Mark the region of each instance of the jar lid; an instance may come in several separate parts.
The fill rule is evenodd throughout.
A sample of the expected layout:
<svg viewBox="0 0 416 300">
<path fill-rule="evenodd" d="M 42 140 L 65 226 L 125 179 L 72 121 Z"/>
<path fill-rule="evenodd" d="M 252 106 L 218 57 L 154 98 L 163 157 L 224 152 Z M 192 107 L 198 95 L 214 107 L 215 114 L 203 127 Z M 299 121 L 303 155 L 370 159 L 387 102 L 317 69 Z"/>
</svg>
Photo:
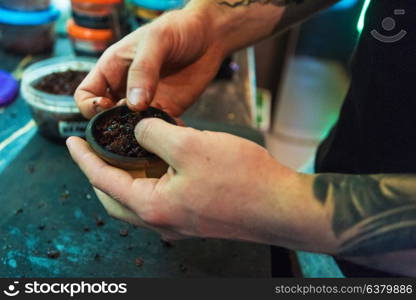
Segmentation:
<svg viewBox="0 0 416 300">
<path fill-rule="evenodd" d="M 71 0 L 72 2 L 79 3 L 86 3 L 103 4 L 118 4 L 123 2 L 123 0 Z"/>
<path fill-rule="evenodd" d="M 131 0 L 135 5 L 154 10 L 162 10 L 160 11 L 176 9 L 183 7 L 185 2 L 184 0 Z"/>
<path fill-rule="evenodd" d="M 41 11 L 18 11 L 5 9 L 0 7 L 0 23 L 12 25 L 25 26 L 25 25 L 30 26 L 41 25 L 53 22 L 59 17 L 60 13 L 58 9 L 51 5 L 47 10 Z"/>
<path fill-rule="evenodd" d="M 18 92 L 18 83 L 17 81 L 10 73 L 0 70 L 0 107 L 8 104 L 13 101 L 16 97 Z"/>
<path fill-rule="evenodd" d="M 112 40 L 113 38 L 113 31 L 110 29 L 94 29 L 78 26 L 80 25 L 75 24 L 74 20 L 73 19 L 69 19 L 67 23 L 67 30 L 70 36 L 74 37 L 75 38 L 87 40 L 104 41 Z"/>
</svg>

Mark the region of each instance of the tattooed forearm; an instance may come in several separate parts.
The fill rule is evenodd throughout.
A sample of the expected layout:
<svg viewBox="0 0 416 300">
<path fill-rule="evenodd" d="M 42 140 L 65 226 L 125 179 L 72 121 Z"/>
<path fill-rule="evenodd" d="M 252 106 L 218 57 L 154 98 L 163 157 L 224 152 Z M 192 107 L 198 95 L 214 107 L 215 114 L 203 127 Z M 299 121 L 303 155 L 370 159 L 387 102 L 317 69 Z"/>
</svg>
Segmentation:
<svg viewBox="0 0 416 300">
<path fill-rule="evenodd" d="M 304 20 L 323 9 L 339 1 L 340 0 L 217 0 L 217 4 L 221 6 L 225 6 L 231 9 L 244 7 L 247 9 L 255 9 L 260 22 L 265 20 L 262 17 L 261 7 L 254 8 L 253 4 L 261 4 L 263 8 L 267 5 L 282 8 L 284 11 L 283 15 L 270 22 L 275 22 L 273 33 L 283 31 L 295 24 Z"/>
<path fill-rule="evenodd" d="M 271 4 L 279 6 L 285 6 L 294 3 L 296 4 L 301 3 L 305 0 L 239 0 L 237 1 L 219 1 L 218 3 L 221 5 L 229 6 L 229 7 L 248 6 L 255 3 L 266 4 Z"/>
<path fill-rule="evenodd" d="M 316 199 L 332 212 L 332 229 L 335 235 L 339 240 L 341 245 L 337 253 L 342 256 L 366 256 L 404 250 L 416 249 L 416 175 L 347 175 L 323 174 L 315 176 L 314 185 L 314 191 Z"/>
</svg>

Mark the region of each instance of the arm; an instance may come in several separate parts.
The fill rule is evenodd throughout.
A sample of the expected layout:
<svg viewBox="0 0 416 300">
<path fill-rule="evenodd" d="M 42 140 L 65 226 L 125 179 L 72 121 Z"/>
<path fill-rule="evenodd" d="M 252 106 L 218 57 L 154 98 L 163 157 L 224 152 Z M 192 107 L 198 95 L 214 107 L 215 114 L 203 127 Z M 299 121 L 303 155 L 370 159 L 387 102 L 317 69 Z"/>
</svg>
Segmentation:
<svg viewBox="0 0 416 300">
<path fill-rule="evenodd" d="M 342 174 L 328 174 L 302 175 L 298 174 L 303 179 L 290 186 L 291 194 L 285 203 L 292 203 L 291 208 L 292 226 L 305 235 L 299 234 L 302 240 L 286 245 L 293 248 L 329 253 L 360 264 L 383 270 L 411 276 L 416 275 L 416 176 L 411 174 L 346 175 Z M 297 221 L 296 207 L 303 208 L 303 212 L 314 216 L 305 216 L 301 221 Z M 301 190 L 300 196 L 292 193 L 297 190 Z M 274 228 L 282 227 L 279 223 Z"/>
<path fill-rule="evenodd" d="M 275 232 L 280 232 L 280 235 L 294 233 L 292 240 L 288 240 L 284 246 L 295 249 L 322 252 L 345 257 L 370 256 L 384 254 L 399 251 L 414 250 L 416 246 L 416 175 L 401 175 L 389 174 L 367 175 L 321 174 L 309 175 L 297 174 L 294 180 L 290 181 L 285 178 L 278 178 L 279 185 L 287 185 L 287 192 L 283 196 L 282 202 L 288 205 L 285 218 L 279 212 L 273 226 Z M 282 231 L 289 224 L 287 232 Z M 280 237 L 276 236 L 274 241 L 279 241 Z"/>
<path fill-rule="evenodd" d="M 286 168 L 273 159 L 263 148 L 236 137 L 219 133 L 205 132 L 171 126 L 159 120 L 144 120 L 137 127 L 137 139 L 146 148 L 162 157 L 170 166 L 169 172 L 161 179 L 135 180 L 127 173 L 107 165 L 92 153 L 84 141 L 75 138 L 68 141 L 71 153 L 93 184 L 134 211 L 149 226 L 168 236 L 198 236 L 244 240 L 284 246 L 288 248 L 322 252 L 343 256 L 364 264 L 378 264 L 389 271 L 398 252 L 404 257 L 402 266 L 408 266 L 414 261 L 416 244 L 416 175 L 348 175 L 332 174 L 302 175 Z M 114 92 L 125 85 L 118 78 L 112 78 L 111 74 L 126 74 L 132 60 L 136 59 L 129 71 L 130 85 L 147 83 L 157 88 L 153 104 L 168 109 L 175 115 L 179 115 L 203 89 L 215 72 L 212 66 L 218 64 L 225 53 L 244 46 L 282 30 L 335 1 L 307 0 L 301 2 L 275 1 L 198 1 L 194 0 L 182 11 L 171 13 L 130 36 L 122 43 L 112 48 L 78 92 L 77 102 L 85 104 L 107 88 L 106 83 L 111 82 Z M 169 76 L 159 78 L 159 70 L 166 62 L 169 67 Z M 172 76 L 172 65 L 181 67 Z M 137 38 L 145 42 L 136 49 Z M 414 266 L 409 270 L 407 274 L 415 274 Z M 183 81 L 192 74 L 192 82 Z M 81 105 L 86 113 L 88 108 Z M 166 98 L 174 94 L 174 99 Z M 191 92 L 184 96 L 183 91 Z"/>
<path fill-rule="evenodd" d="M 204 237 L 242 240 L 277 245 L 293 249 L 327 253 L 344 257 L 355 262 L 388 271 L 412 275 L 416 275 L 416 175 L 352 175 L 330 174 L 304 175 L 286 168 L 273 158 L 264 148 L 240 138 L 222 133 L 209 132 L 174 126 L 157 119 L 147 119 L 140 122 L 136 128 L 136 138 L 142 146 L 164 159 L 170 166 L 168 173 L 160 179 L 135 179 L 125 172 L 107 165 L 94 155 L 83 140 L 71 137 L 68 143 L 71 154 L 89 178 L 93 185 L 116 199 L 136 213 L 146 226 L 164 234 L 165 238 L 190 237 Z"/>
<path fill-rule="evenodd" d="M 186 9 L 197 11 L 203 11 L 210 16 L 213 30 L 227 53 L 250 45 L 270 36 L 275 33 L 279 33 L 300 22 L 327 7 L 339 1 L 340 0 L 217 0 L 213 1 L 195 0 L 189 3 Z"/>
<path fill-rule="evenodd" d="M 228 134 L 202 131 L 174 126 L 157 119 L 145 119 L 136 126 L 136 138 L 142 146 L 164 159 L 170 166 L 168 173 L 160 179 L 133 179 L 127 173 L 109 166 L 95 157 L 84 141 L 74 138 L 68 141 L 71 154 L 90 179 L 93 185 L 107 193 L 135 212 L 149 226 L 160 232 L 164 230 L 186 237 L 203 237 L 231 239 L 278 245 L 292 249 L 326 253 L 339 256 L 388 271 L 405 272 L 412 275 L 416 275 L 416 175 L 355 175 L 327 174 L 307 175 L 298 173 L 283 166 L 263 148 L 246 140 Z"/>
<path fill-rule="evenodd" d="M 266 242 L 272 244 L 282 245 L 290 248 L 324 252 L 337 255 L 359 263 L 390 271 L 403 272 L 414 275 L 416 264 L 409 263 L 416 259 L 416 175 L 359 175 L 319 174 L 314 176 L 304 175 L 284 178 L 280 175 L 275 179 L 282 186 L 288 186 L 275 199 L 268 216 L 262 220 L 270 220 L 263 229 L 270 226 L 273 230 Z M 283 1 L 230 0 L 216 2 L 224 7 L 219 22 L 222 34 L 228 42 L 231 50 L 245 46 L 276 32 L 280 32 L 336 1 Z M 245 34 L 234 34 L 239 30 Z M 258 16 L 265 22 L 258 22 Z M 395 263 L 399 263 L 398 269 Z"/>
<path fill-rule="evenodd" d="M 330 229 L 333 233 L 338 245 L 336 252 L 340 256 L 369 256 L 392 252 L 412 249 L 416 249 L 416 175 L 351 175 L 329 174 L 319 174 L 312 177 L 313 191 L 313 196 L 310 201 L 318 201 L 327 212 L 330 217 Z"/>
<path fill-rule="evenodd" d="M 312 177 L 313 194 L 312 201 L 319 201 L 330 217 L 329 229 L 333 232 L 337 245 L 335 254 L 353 262 L 382 270 L 410 276 L 416 276 L 416 176 L 412 174 L 349 175 L 331 174 L 319 174 Z"/>
</svg>

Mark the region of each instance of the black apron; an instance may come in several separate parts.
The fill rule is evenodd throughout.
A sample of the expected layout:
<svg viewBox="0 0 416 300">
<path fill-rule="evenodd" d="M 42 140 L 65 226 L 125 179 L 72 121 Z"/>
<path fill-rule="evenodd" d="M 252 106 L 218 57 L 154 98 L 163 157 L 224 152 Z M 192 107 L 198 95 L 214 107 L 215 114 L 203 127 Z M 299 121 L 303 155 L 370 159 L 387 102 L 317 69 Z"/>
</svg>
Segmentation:
<svg viewBox="0 0 416 300">
<path fill-rule="evenodd" d="M 379 173 L 416 173 L 416 15 L 416 0 L 373 0 L 367 12 L 365 26 L 352 65 L 352 82 L 338 121 L 327 138 L 320 146 L 317 153 L 315 169 L 318 173 L 374 174 Z M 377 276 L 377 272 L 341 262 L 340 266 L 346 276 Z M 380 277 L 387 274 L 380 272 Z"/>
</svg>

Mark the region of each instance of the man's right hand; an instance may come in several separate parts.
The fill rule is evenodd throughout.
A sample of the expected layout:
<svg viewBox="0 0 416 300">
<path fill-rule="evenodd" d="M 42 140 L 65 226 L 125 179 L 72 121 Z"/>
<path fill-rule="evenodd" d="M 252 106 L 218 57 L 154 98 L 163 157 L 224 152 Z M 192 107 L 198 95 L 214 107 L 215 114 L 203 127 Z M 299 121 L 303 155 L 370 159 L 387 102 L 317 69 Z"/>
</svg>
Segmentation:
<svg viewBox="0 0 416 300">
<path fill-rule="evenodd" d="M 146 109 L 150 105 L 162 109 L 175 117 L 179 116 L 196 100 L 216 74 L 225 55 L 224 51 L 219 44 L 215 43 L 211 33 L 212 29 L 208 16 L 189 10 L 181 10 L 168 13 L 151 23 L 140 28 L 109 48 L 99 60 L 95 67 L 81 84 L 74 95 L 82 114 L 88 119 L 99 112 L 115 105 L 121 99 L 127 98 L 127 103 L 130 109 L 138 111 Z"/>
</svg>

